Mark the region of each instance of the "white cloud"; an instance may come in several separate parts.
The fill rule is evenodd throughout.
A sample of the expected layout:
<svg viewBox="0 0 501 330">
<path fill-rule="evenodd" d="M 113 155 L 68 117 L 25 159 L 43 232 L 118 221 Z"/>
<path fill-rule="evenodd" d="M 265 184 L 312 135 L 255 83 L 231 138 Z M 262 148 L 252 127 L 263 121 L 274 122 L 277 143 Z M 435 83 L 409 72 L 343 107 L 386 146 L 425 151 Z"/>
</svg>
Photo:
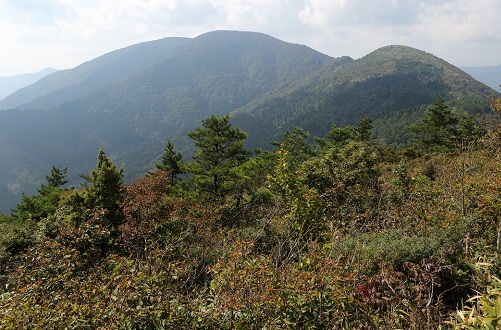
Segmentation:
<svg viewBox="0 0 501 330">
<path fill-rule="evenodd" d="M 50 65 L 59 68 L 72 67 L 109 51 L 135 43 L 170 36 L 185 36 L 192 37 L 216 29 L 228 29 L 264 32 L 283 40 L 304 44 L 333 56 L 349 55 L 356 58 L 387 44 L 405 44 L 431 52 L 457 65 L 487 65 L 500 64 L 501 43 L 497 16 L 501 9 L 501 0 L 263 0 L 38 0 L 0 0 L 0 40 L 2 47 L 0 54 L 0 75 L 34 71 Z"/>
<path fill-rule="evenodd" d="M 501 47 L 499 40 L 500 33 L 496 31 L 498 20 L 496 16 L 501 10 L 501 2 L 494 0 L 467 1 L 463 0 L 420 1 L 416 0 L 376 0 L 372 1 L 356 0 L 309 0 L 301 13 L 300 18 L 304 23 L 315 27 L 320 35 L 312 38 L 314 47 L 329 53 L 329 46 L 325 46 L 326 41 L 338 46 L 338 50 L 331 48 L 330 52 L 340 56 L 339 51 L 344 51 L 344 54 L 359 57 L 364 55 L 378 47 L 389 44 L 407 44 L 434 53 L 457 65 L 490 64 L 501 63 L 501 59 L 496 59 Z"/>
</svg>

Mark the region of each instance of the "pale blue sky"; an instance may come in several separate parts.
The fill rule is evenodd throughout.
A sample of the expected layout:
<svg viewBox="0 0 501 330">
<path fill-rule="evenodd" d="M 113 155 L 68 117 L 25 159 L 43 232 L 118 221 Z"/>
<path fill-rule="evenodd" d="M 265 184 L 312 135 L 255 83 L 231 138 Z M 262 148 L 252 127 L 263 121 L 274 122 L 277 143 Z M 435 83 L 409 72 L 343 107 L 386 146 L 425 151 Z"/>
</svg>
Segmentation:
<svg viewBox="0 0 501 330">
<path fill-rule="evenodd" d="M 458 66 L 481 66 L 501 64 L 501 31 L 499 27 L 501 1 L 497 0 L 184 0 L 0 0 L 0 76 L 34 72 L 46 67 L 61 69 L 71 68 L 110 51 L 140 42 L 172 36 L 194 37 L 205 32 L 222 29 L 263 32 L 286 41 L 304 44 L 331 56 L 348 56 L 358 58 L 380 47 L 391 44 L 402 44 L 418 48 L 438 56 Z"/>
</svg>

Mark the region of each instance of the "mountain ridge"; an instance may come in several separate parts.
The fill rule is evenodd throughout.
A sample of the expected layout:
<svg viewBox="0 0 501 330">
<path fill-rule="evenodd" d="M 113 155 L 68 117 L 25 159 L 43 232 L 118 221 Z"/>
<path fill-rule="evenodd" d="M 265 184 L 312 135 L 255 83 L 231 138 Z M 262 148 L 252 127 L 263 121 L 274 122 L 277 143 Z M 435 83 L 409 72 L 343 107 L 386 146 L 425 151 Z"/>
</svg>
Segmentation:
<svg viewBox="0 0 501 330">
<path fill-rule="evenodd" d="M 497 65 L 493 66 L 481 66 L 469 67 L 467 66 L 459 68 L 464 71 L 470 75 L 475 79 L 484 83 L 493 89 L 497 91 L 500 89 L 501 79 L 501 65 Z"/>
<path fill-rule="evenodd" d="M 322 135 L 326 134 L 333 123 L 338 126 L 353 125 L 365 115 L 375 118 L 387 115 L 395 110 L 411 108 L 421 105 L 429 105 L 439 96 L 443 96 L 449 102 L 457 103 L 462 98 L 484 97 L 486 101 L 494 92 L 487 86 L 475 80 L 447 62 L 423 51 L 406 46 L 392 46 L 382 47 L 359 59 L 338 67 L 327 66 L 303 80 L 302 84 L 284 93 L 259 99 L 235 111 L 234 121 L 245 130 L 257 127 L 259 122 L 274 122 L 275 139 L 280 137 L 286 128 L 300 126 L 309 131 L 315 131 Z M 252 116 L 245 115 L 250 112 Z M 252 124 L 253 119 L 256 123 Z"/>
<path fill-rule="evenodd" d="M 419 118 L 424 108 L 442 95 L 459 111 L 488 112 L 488 94 L 494 92 L 453 66 L 425 52 L 405 46 L 389 46 L 381 48 L 357 60 L 347 57 L 333 58 L 303 45 L 291 44 L 261 33 L 232 31 L 212 31 L 194 38 L 177 39 L 173 45 L 167 37 L 157 53 L 151 54 L 147 51 L 155 48 L 155 41 L 131 46 L 102 56 L 66 72 L 59 89 L 49 92 L 46 88 L 26 97 L 19 110 L 0 110 L 0 191 L 1 209 L 5 211 L 24 190 L 28 195 L 35 192 L 52 165 L 68 167 L 70 184 L 78 184 L 79 175 L 94 166 L 96 152 L 103 143 L 112 158 L 119 164 L 125 163 L 127 181 L 147 172 L 160 157 L 167 140 L 171 139 L 179 150 L 188 158 L 193 146 L 186 134 L 212 114 L 230 114 L 231 121 L 249 133 L 247 148 L 269 148 L 269 141 L 279 139 L 285 131 L 300 126 L 317 136 L 322 136 L 334 124 L 341 126 L 354 123 L 366 114 L 374 118 L 376 132 L 385 125 L 383 118 L 390 118 L 401 111 L 415 113 L 413 118 Z M 77 77 L 78 70 L 113 56 L 122 56 L 118 62 L 110 61 L 104 70 L 109 73 L 122 65 L 146 58 L 140 65 L 128 67 L 128 73 L 116 74 L 93 90 L 78 89 L 102 76 L 102 72 L 84 71 L 95 79 Z M 461 105 L 470 98 L 479 98 L 478 109 Z M 407 136 L 400 136 L 395 143 L 405 143 Z M 381 141 L 392 143 L 392 137 L 382 136 Z M 401 125 L 401 131 L 405 130 L 405 123 L 396 122 L 395 127 Z"/>
<path fill-rule="evenodd" d="M 189 39 L 175 37 L 140 43 L 116 50 L 85 62 L 72 69 L 62 70 L 49 75 L 36 83 L 26 87 L 0 101 L 0 109 L 17 108 L 21 109 L 36 108 L 48 108 L 57 106 L 69 100 L 90 94 L 113 83 L 146 66 L 151 65 L 160 60 Z M 36 99 L 40 99 L 38 103 L 32 104 Z"/>
<path fill-rule="evenodd" d="M 20 74 L 16 75 L 8 76 L 4 76 L 0 77 L 0 101 L 18 90 L 32 84 L 46 76 L 59 70 L 52 68 L 46 68 L 37 72 Z"/>
</svg>

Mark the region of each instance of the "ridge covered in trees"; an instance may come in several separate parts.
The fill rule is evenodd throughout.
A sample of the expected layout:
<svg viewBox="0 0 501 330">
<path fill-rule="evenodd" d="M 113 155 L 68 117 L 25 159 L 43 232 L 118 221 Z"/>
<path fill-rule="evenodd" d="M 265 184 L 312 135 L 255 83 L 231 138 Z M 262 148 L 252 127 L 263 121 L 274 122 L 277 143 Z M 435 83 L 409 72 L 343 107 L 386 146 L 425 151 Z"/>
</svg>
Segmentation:
<svg viewBox="0 0 501 330">
<path fill-rule="evenodd" d="M 92 167 L 95 152 L 104 142 L 110 155 L 119 164 L 125 163 L 124 182 L 132 182 L 161 161 L 159 158 L 169 138 L 188 161 L 196 149 L 187 134 L 198 127 L 201 121 L 215 114 L 219 116 L 230 114 L 232 124 L 247 132 L 246 147 L 251 150 L 258 148 L 271 151 L 270 141 L 277 141 L 298 126 L 311 133 L 310 143 L 314 137 L 326 137 L 333 123 L 340 127 L 354 125 L 365 116 L 372 118 L 372 138 L 380 144 L 401 148 L 408 146 L 413 138 L 410 126 L 419 121 L 438 96 L 442 96 L 449 107 L 461 119 L 465 114 L 480 115 L 482 120 L 489 120 L 489 99 L 495 92 L 452 65 L 430 54 L 406 46 L 386 46 L 356 60 L 346 57 L 333 58 L 305 46 L 285 42 L 261 33 L 230 31 L 213 31 L 194 38 L 169 38 L 133 45 L 104 55 L 69 70 L 59 71 L 1 101 L 0 124 L 0 210 L 7 212 L 21 201 L 23 191 L 28 195 L 36 194 L 52 164 L 63 164 L 72 170 L 68 172 L 69 185 L 78 185 L 81 173 Z"/>
<path fill-rule="evenodd" d="M 501 125 L 484 125 L 471 116 L 458 117 L 441 97 L 425 111 L 424 117 L 412 125 L 413 144 L 406 148 L 391 148 L 373 139 L 373 119 L 366 115 L 353 125 L 338 127 L 334 122 L 326 135 L 312 139 L 308 132 L 298 127 L 285 133 L 280 140 L 271 142 L 273 149 L 251 152 L 245 149 L 246 132 L 230 124 L 228 115 L 213 115 L 188 134 L 197 152 L 191 162 L 184 162 L 172 141 L 167 142 L 160 164 L 130 184 L 123 183 L 124 171 L 100 147 L 95 165 L 78 188 L 67 186 L 66 174 L 73 169 L 54 166 L 35 196 L 25 196 L 10 216 L 0 214 L 0 329 L 58 328 L 129 329 L 375 329 L 498 328 L 499 322 L 501 227 Z M 501 113 L 501 101 L 495 99 L 490 106 Z"/>
</svg>

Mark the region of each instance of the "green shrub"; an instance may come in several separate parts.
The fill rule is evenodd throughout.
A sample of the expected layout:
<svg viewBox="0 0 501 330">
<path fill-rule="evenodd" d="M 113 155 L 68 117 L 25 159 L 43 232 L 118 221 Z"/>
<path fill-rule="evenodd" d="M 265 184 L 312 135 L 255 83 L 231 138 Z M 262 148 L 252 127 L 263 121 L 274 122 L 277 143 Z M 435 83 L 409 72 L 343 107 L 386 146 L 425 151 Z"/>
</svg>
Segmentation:
<svg viewBox="0 0 501 330">
<path fill-rule="evenodd" d="M 465 233 L 465 229 L 461 227 L 455 227 L 443 232 L 428 236 L 424 236 L 413 234 L 408 234 L 404 230 L 394 229 L 383 232 L 368 233 L 353 237 L 345 237 L 337 244 L 331 246 L 333 255 L 352 255 L 363 264 L 367 265 L 370 270 L 376 270 L 380 264 L 392 265 L 396 269 L 402 269 L 403 264 L 406 262 L 418 263 L 423 260 L 433 257 L 441 258 L 446 257 L 451 261 L 457 256 L 461 249 L 460 242 Z"/>
<path fill-rule="evenodd" d="M 30 221 L 19 222 L 15 221 L 8 221 L 6 222 L 0 222 L 0 260 L 3 260 L 8 257 L 20 251 L 30 245 L 34 240 L 34 234 L 36 225 Z"/>
</svg>

